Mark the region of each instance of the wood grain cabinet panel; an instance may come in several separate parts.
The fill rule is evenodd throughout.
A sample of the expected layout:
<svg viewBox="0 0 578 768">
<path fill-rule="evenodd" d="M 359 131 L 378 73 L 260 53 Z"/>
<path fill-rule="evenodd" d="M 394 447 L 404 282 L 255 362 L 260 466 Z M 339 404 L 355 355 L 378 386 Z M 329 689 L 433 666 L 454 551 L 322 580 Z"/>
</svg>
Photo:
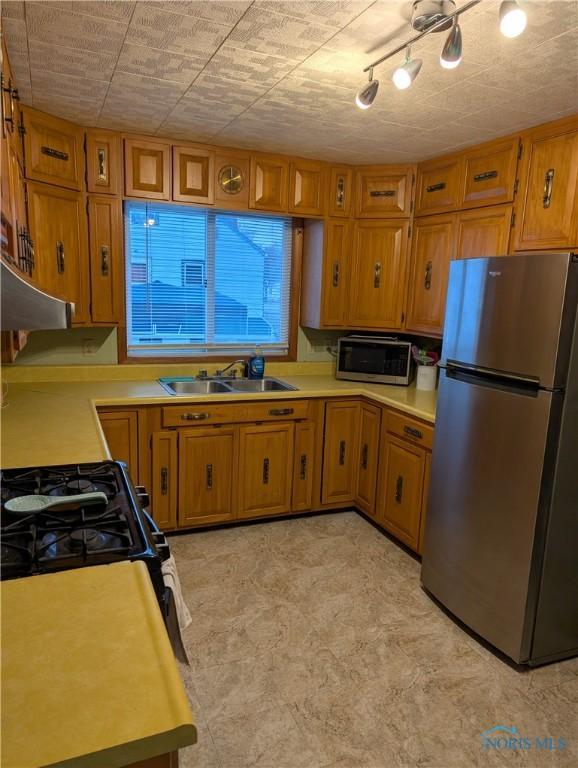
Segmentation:
<svg viewBox="0 0 578 768">
<path fill-rule="evenodd" d="M 345 503 L 354 501 L 356 491 L 359 436 L 359 422 L 360 404 L 356 401 L 331 401 L 326 403 L 325 416 L 325 427 L 322 478 L 322 503 L 327 505 Z"/>
<path fill-rule="evenodd" d="M 464 189 L 460 207 L 465 208 L 504 203 L 513 201 L 519 148 L 519 137 L 506 139 L 479 146 L 464 153 Z"/>
<path fill-rule="evenodd" d="M 359 447 L 359 460 L 356 499 L 357 506 L 372 517 L 376 516 L 376 489 L 379 454 L 379 444 L 381 421 L 381 409 L 364 402 L 361 406 L 361 421 Z"/>
<path fill-rule="evenodd" d="M 251 157 L 250 186 L 250 198 L 249 202 L 250 208 L 261 210 L 279 212 L 286 212 L 288 208 L 288 159 L 277 156 L 253 156 Z"/>
<path fill-rule="evenodd" d="M 87 189 L 89 193 L 117 195 L 122 193 L 121 134 L 110 131 L 97 129 L 88 129 L 86 135 Z"/>
<path fill-rule="evenodd" d="M 169 200 L 171 192 L 170 182 L 171 170 L 171 145 L 167 142 L 147 140 L 136 138 L 124 138 L 125 192 L 126 196 L 162 200 Z"/>
<path fill-rule="evenodd" d="M 353 195 L 353 191 L 354 169 L 348 166 L 332 166 L 329 170 L 329 175 L 327 201 L 327 215 L 334 217 L 349 217 L 352 211 Z"/>
<path fill-rule="evenodd" d="M 172 150 L 173 154 L 173 200 L 178 201 L 210 205 L 214 204 L 214 151 L 206 149 L 181 146 L 174 146 Z"/>
<path fill-rule="evenodd" d="M 178 433 L 174 431 L 166 431 L 154 432 L 151 436 L 151 455 L 152 473 L 151 496 L 151 515 L 161 530 L 173 529 L 177 528 L 178 476 Z"/>
<path fill-rule="evenodd" d="M 311 422 L 297 422 L 295 426 L 295 442 L 292 491 L 292 510 L 296 512 L 310 510 L 312 505 L 315 450 L 315 424 Z"/>
<path fill-rule="evenodd" d="M 415 210 L 417 215 L 440 213 L 457 209 L 460 204 L 462 196 L 463 160 L 462 156 L 448 156 L 424 162 L 418 166 Z"/>
<path fill-rule="evenodd" d="M 122 203 L 119 198 L 89 195 L 88 202 L 89 241 L 91 280 L 91 318 L 94 323 L 119 324 L 123 322 L 123 250 L 122 227 Z"/>
<path fill-rule="evenodd" d="M 26 178 L 44 182 L 75 190 L 81 190 L 84 176 L 83 131 L 78 125 L 27 107 L 23 107 L 25 170 Z"/>
<path fill-rule="evenodd" d="M 291 510 L 294 438 L 294 425 L 290 423 L 283 424 L 251 425 L 240 427 L 239 507 L 239 517 L 243 518 L 282 514 Z"/>
<path fill-rule="evenodd" d="M 214 172 L 215 205 L 221 209 L 245 210 L 249 209 L 250 173 L 250 153 L 239 150 L 217 150 L 215 155 Z M 231 167 L 235 169 L 240 177 L 240 186 L 231 189 L 230 180 L 231 176 L 228 171 Z"/>
<path fill-rule="evenodd" d="M 428 452 L 425 456 L 424 478 L 423 485 L 421 512 L 419 539 L 417 550 L 418 554 L 422 555 L 424 546 L 425 530 L 426 525 L 430 483 L 432 454 Z"/>
<path fill-rule="evenodd" d="M 349 309 L 349 326 L 356 327 L 397 329 L 403 327 L 403 320 L 407 273 L 407 259 L 409 223 L 405 221 L 371 222 L 356 222 L 354 233 L 353 260 L 351 273 Z"/>
<path fill-rule="evenodd" d="M 99 410 L 98 415 L 111 457 L 114 461 L 121 461 L 125 463 L 133 482 L 138 483 L 139 456 L 138 449 L 138 410 L 119 410 L 111 411 Z"/>
<path fill-rule="evenodd" d="M 502 205 L 461 212 L 457 215 L 457 226 L 455 258 L 460 259 L 475 257 L 501 256 L 507 254 L 513 214 L 513 205 Z"/>
<path fill-rule="evenodd" d="M 391 218 L 408 217 L 412 211 L 413 189 L 413 179 L 415 171 L 414 166 L 367 166 L 356 170 L 356 198 L 355 213 L 358 218 Z"/>
<path fill-rule="evenodd" d="M 290 163 L 289 172 L 289 212 L 299 214 L 321 216 L 323 212 L 325 199 L 325 168 L 323 164 L 312 161 L 299 160 Z"/>
</svg>

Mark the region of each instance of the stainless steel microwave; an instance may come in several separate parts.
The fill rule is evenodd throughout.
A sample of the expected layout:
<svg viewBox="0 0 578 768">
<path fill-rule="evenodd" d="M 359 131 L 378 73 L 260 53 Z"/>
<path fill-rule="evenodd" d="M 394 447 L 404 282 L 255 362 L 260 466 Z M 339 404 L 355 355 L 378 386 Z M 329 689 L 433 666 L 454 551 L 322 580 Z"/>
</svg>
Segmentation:
<svg viewBox="0 0 578 768">
<path fill-rule="evenodd" d="M 411 351 L 411 342 L 397 340 L 396 338 L 352 335 L 338 339 L 338 345 L 336 378 L 348 380 L 400 385 L 408 386 L 412 381 L 414 373 L 414 364 Z"/>
</svg>

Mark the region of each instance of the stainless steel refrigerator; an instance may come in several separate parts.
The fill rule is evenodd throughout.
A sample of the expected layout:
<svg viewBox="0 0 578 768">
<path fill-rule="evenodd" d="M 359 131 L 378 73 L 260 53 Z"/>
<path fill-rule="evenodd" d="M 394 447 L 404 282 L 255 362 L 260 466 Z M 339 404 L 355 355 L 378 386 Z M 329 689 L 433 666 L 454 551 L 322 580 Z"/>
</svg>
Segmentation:
<svg viewBox="0 0 578 768">
<path fill-rule="evenodd" d="M 472 630 L 516 662 L 536 665 L 578 654 L 578 255 L 569 253 L 530 253 L 513 256 L 459 260 L 451 263 L 447 299 L 429 500 L 421 576 L 423 587 Z"/>
</svg>

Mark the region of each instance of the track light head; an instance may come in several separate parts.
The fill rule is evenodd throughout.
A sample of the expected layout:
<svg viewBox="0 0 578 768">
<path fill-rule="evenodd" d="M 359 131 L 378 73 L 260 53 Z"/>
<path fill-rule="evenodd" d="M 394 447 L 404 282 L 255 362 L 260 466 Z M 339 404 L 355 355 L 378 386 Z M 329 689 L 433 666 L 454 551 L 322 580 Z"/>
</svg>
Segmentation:
<svg viewBox="0 0 578 768">
<path fill-rule="evenodd" d="M 408 47 L 404 64 L 396 69 L 393 74 L 392 79 L 394 84 L 398 89 L 403 90 L 411 86 L 411 85 L 417 76 L 423 63 L 421 59 L 412 60 L 411 55 L 410 48 Z"/>
<path fill-rule="evenodd" d="M 369 82 L 362 87 L 356 94 L 355 100 L 357 107 L 364 110 L 370 108 L 377 94 L 379 86 L 379 82 L 377 79 L 373 79 L 373 69 L 371 69 L 369 73 Z"/>
<path fill-rule="evenodd" d="M 500 31 L 505 37 L 514 38 L 523 33 L 527 23 L 527 16 L 524 10 L 520 8 L 516 0 L 504 0 L 501 4 L 499 13 L 500 21 Z"/>
<path fill-rule="evenodd" d="M 443 68 L 448 69 L 453 69 L 457 67 L 462 60 L 462 36 L 460 26 L 454 18 L 454 24 L 444 45 L 440 58 L 440 63 Z"/>
</svg>

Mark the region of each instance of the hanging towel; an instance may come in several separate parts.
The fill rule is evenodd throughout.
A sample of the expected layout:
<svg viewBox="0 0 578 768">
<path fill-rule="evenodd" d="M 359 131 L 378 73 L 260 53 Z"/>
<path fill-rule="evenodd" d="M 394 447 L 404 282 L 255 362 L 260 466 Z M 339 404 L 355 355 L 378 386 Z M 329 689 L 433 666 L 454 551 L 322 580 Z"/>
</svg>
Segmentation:
<svg viewBox="0 0 578 768">
<path fill-rule="evenodd" d="M 192 623 L 192 618 L 183 598 L 176 563 L 172 554 L 169 558 L 162 563 L 162 572 L 165 585 L 171 589 L 174 597 L 177 616 L 179 627 L 181 631 L 187 628 Z"/>
</svg>

